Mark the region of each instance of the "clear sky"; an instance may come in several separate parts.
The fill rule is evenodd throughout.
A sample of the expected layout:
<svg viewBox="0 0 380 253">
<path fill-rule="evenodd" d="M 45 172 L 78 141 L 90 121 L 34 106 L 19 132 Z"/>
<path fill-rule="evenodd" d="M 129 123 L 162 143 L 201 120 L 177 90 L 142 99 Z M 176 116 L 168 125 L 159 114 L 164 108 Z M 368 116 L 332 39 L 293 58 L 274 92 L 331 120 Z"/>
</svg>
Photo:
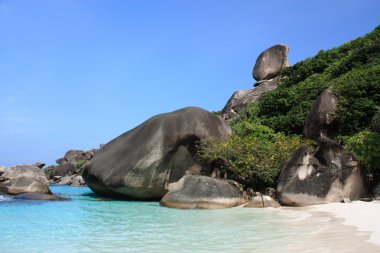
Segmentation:
<svg viewBox="0 0 380 253">
<path fill-rule="evenodd" d="M 326 1 L 282 0 L 120 0 L 0 0 L 0 165 L 10 165 L 43 161 L 51 165 L 69 149 L 96 149 L 100 143 L 105 143 L 156 114 L 172 111 L 187 106 L 198 106 L 211 111 L 221 110 L 234 90 L 251 88 L 254 82 L 251 73 L 255 61 L 260 52 L 278 42 L 290 46 L 289 61 L 293 63 L 314 55 L 321 49 L 328 49 L 370 32 L 380 23 L 380 0 L 330 0 Z"/>
</svg>

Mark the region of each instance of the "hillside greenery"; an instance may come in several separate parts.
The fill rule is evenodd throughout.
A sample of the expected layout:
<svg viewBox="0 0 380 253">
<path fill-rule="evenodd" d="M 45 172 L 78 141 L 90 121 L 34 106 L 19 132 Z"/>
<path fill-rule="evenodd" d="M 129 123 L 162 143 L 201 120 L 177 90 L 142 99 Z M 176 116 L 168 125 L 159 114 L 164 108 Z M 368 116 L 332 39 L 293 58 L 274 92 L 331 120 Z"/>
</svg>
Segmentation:
<svg viewBox="0 0 380 253">
<path fill-rule="evenodd" d="M 331 88 L 333 92 L 338 98 L 338 107 L 335 117 L 332 138 L 346 144 L 346 148 L 355 154 L 369 173 L 380 171 L 380 25 L 372 32 L 362 37 L 349 42 L 339 47 L 328 50 L 322 50 L 316 55 L 282 70 L 279 80 L 279 88 L 263 95 L 258 103 L 248 105 L 239 112 L 241 116 L 229 123 L 234 130 L 234 134 L 230 139 L 222 141 L 212 140 L 206 140 L 201 143 L 201 155 L 210 160 L 220 158 L 227 162 L 227 166 L 241 176 L 250 179 L 249 182 L 273 186 L 282 166 L 295 148 L 308 141 L 302 139 L 303 130 L 306 117 L 315 99 L 327 88 Z"/>
</svg>

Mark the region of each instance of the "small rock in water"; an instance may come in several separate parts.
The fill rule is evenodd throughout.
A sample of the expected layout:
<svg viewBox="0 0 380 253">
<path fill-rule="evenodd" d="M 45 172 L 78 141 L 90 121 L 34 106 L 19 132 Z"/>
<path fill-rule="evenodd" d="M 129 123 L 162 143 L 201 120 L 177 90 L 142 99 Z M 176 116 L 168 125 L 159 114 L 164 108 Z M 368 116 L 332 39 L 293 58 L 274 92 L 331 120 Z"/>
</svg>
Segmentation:
<svg viewBox="0 0 380 253">
<path fill-rule="evenodd" d="M 348 198 L 343 198 L 342 203 L 351 203 L 352 201 Z"/>
</svg>

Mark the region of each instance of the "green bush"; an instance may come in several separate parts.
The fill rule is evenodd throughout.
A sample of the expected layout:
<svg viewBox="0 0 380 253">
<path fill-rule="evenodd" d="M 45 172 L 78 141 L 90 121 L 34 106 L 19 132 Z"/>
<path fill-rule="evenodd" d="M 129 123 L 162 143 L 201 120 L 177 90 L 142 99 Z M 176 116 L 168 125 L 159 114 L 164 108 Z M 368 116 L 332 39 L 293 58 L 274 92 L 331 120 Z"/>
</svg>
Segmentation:
<svg viewBox="0 0 380 253">
<path fill-rule="evenodd" d="M 346 146 L 347 150 L 352 151 L 364 166 L 369 175 L 375 171 L 380 172 L 380 134 L 372 132 L 368 130 L 364 130 L 350 137 L 345 137 Z"/>
<path fill-rule="evenodd" d="M 333 87 L 334 91 L 339 97 L 336 135 L 350 135 L 368 127 L 375 112 L 375 108 L 380 105 L 379 99 L 380 93 L 380 26 L 369 34 L 333 49 L 319 52 L 316 56 L 309 58 L 283 70 L 279 81 L 280 85 L 276 90 L 266 93 L 259 101 L 257 114 L 261 123 L 275 130 L 289 134 L 302 134 L 304 123 L 308 112 L 317 96 L 321 94 L 327 87 Z"/>
<path fill-rule="evenodd" d="M 275 186 L 275 180 L 278 175 L 283 164 L 290 156 L 293 150 L 299 147 L 302 143 L 301 139 L 296 136 L 287 136 L 281 133 L 276 133 L 271 129 L 265 126 L 258 124 L 253 124 L 245 121 L 240 124 L 240 130 L 239 134 L 235 134 L 229 138 L 224 140 L 218 139 L 207 139 L 201 141 L 199 153 L 201 157 L 210 161 L 221 159 L 225 162 L 228 170 L 232 170 L 234 174 L 244 178 L 244 185 L 252 187 L 271 186 Z"/>
</svg>

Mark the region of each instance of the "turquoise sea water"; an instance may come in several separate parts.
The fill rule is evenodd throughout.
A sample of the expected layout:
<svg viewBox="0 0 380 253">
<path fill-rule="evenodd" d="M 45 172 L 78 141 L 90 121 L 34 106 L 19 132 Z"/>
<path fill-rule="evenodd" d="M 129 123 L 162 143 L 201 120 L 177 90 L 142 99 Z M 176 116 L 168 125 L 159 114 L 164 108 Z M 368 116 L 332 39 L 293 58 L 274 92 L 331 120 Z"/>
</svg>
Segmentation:
<svg viewBox="0 0 380 253">
<path fill-rule="evenodd" d="M 235 208 L 216 210 L 179 210 L 160 207 L 158 202 L 136 202 L 108 200 L 95 195 L 88 187 L 51 186 L 52 191 L 62 196 L 71 198 L 73 200 L 58 202 L 15 200 L 8 196 L 0 195 L 0 252 L 156 252 L 293 252 L 297 250 L 304 252 L 380 252 L 374 245 L 364 242 L 368 239 L 369 233 L 358 232 L 352 227 L 341 225 L 341 221 L 331 218 L 328 214 L 312 215 L 302 210 L 284 209 L 263 209 Z"/>
</svg>

